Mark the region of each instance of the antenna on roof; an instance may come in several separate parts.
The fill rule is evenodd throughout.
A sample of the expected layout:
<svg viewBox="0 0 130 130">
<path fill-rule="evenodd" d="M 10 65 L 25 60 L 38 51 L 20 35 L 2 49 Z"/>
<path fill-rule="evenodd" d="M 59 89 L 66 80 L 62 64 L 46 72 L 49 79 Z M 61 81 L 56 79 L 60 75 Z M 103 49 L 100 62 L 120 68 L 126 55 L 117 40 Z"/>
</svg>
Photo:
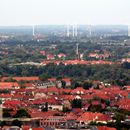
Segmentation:
<svg viewBox="0 0 130 130">
<path fill-rule="evenodd" d="M 77 42 L 76 47 L 76 51 L 77 59 L 80 60 L 79 53 L 79 44 Z"/>
</svg>

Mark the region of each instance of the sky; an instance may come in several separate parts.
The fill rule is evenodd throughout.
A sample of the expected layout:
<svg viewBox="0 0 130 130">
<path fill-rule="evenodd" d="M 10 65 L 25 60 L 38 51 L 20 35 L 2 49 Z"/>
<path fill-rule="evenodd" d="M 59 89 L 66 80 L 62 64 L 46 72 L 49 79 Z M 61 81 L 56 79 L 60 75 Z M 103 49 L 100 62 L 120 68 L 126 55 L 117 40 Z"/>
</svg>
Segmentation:
<svg viewBox="0 0 130 130">
<path fill-rule="evenodd" d="M 18 25 L 47 25 L 54 24 L 52 25 L 65 24 L 88 24 L 97 25 L 101 24 L 105 25 L 112 24 L 110 25 L 121 24 L 126 24 L 126 25 L 130 24 L 130 0 L 0 0 L 0 26 L 8 26 L 13 25 L 11 26 Z"/>
</svg>

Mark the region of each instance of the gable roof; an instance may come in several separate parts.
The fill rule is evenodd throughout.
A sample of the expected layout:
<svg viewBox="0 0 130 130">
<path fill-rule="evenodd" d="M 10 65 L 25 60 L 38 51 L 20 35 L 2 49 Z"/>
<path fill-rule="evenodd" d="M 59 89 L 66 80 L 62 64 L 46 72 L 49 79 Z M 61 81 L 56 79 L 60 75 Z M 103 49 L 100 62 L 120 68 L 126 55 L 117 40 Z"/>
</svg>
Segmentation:
<svg viewBox="0 0 130 130">
<path fill-rule="evenodd" d="M 11 78 L 17 81 L 22 81 L 20 80 L 27 81 L 35 81 L 39 80 L 39 77 L 35 76 L 30 76 L 32 77 L 13 77 Z M 11 77 L 2 77 L 1 81 L 7 80 L 7 79 Z"/>
<path fill-rule="evenodd" d="M 94 121 L 106 121 L 106 122 L 111 119 L 110 117 L 104 114 L 96 112 L 94 113 L 90 112 L 86 112 L 84 113 L 76 120 L 81 121 L 87 122 Z"/>
<path fill-rule="evenodd" d="M 14 87 L 18 87 L 19 86 L 17 82 L 0 82 L 0 89 L 12 89 Z"/>
<path fill-rule="evenodd" d="M 116 130 L 116 128 L 109 127 L 105 126 L 99 126 L 98 125 L 97 130 Z"/>
<path fill-rule="evenodd" d="M 70 92 L 73 94 L 85 94 L 86 90 L 81 87 L 78 87 Z"/>
</svg>

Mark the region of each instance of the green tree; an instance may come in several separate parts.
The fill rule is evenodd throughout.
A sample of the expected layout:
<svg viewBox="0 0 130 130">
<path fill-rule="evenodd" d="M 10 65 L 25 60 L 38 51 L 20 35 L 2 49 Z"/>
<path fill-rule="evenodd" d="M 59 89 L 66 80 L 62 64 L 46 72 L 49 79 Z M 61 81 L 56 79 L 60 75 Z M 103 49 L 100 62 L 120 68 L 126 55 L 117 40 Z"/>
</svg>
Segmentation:
<svg viewBox="0 0 130 130">
<path fill-rule="evenodd" d="M 66 86 L 66 82 L 62 80 L 61 79 L 62 87 L 63 88 L 67 87 Z"/>
<path fill-rule="evenodd" d="M 6 121 L 0 121 L 0 126 L 3 126 L 7 125 Z"/>
<path fill-rule="evenodd" d="M 12 126 L 16 126 L 21 127 L 22 123 L 21 121 L 17 120 L 13 120 L 12 122 Z"/>
<path fill-rule="evenodd" d="M 121 120 L 122 122 L 125 118 L 125 114 L 117 112 L 116 111 L 114 118 L 116 120 L 115 125 L 117 129 L 117 130 L 121 130 L 120 129 L 122 126 Z"/>
<path fill-rule="evenodd" d="M 95 112 L 101 112 L 102 111 L 102 107 L 99 103 L 99 105 L 90 105 L 88 109 L 88 111 Z"/>
<path fill-rule="evenodd" d="M 93 84 L 91 83 L 93 82 L 84 82 L 83 84 L 83 88 L 86 89 L 87 89 L 91 88 Z"/>
<path fill-rule="evenodd" d="M 43 107 L 42 108 L 43 113 L 44 111 L 48 111 L 48 105 L 47 101 Z"/>
<path fill-rule="evenodd" d="M 21 109 L 17 110 L 16 115 L 15 113 L 14 118 L 30 118 L 31 117 L 25 109 Z"/>
<path fill-rule="evenodd" d="M 72 108 L 82 108 L 82 100 L 80 99 L 74 99 L 72 102 Z"/>
<path fill-rule="evenodd" d="M 126 69 L 130 69 L 130 63 L 128 62 L 124 62 L 122 65 L 122 67 Z"/>
<path fill-rule="evenodd" d="M 51 77 L 48 73 L 44 73 L 40 75 L 39 78 L 39 79 L 43 81 L 46 80 Z"/>
<path fill-rule="evenodd" d="M 3 117 L 6 118 L 11 117 L 11 115 L 8 111 L 4 111 L 3 113 Z"/>
</svg>

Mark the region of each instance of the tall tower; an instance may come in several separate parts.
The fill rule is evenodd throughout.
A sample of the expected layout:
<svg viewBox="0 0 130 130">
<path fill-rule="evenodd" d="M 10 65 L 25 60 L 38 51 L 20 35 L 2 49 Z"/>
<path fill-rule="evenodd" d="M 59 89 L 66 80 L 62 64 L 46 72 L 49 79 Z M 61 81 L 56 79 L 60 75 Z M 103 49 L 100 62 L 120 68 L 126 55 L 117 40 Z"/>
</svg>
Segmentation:
<svg viewBox="0 0 130 130">
<path fill-rule="evenodd" d="M 71 36 L 70 35 L 70 27 L 71 26 L 67 25 L 67 37 Z"/>
<path fill-rule="evenodd" d="M 90 24 L 89 26 L 89 34 L 90 38 L 92 34 L 92 28 Z"/>
<path fill-rule="evenodd" d="M 130 25 L 128 25 L 128 37 L 130 37 Z"/>
<path fill-rule="evenodd" d="M 35 28 L 33 24 L 32 29 L 32 35 L 35 36 Z"/>
<path fill-rule="evenodd" d="M 75 37 L 75 25 L 73 25 L 72 36 Z"/>
<path fill-rule="evenodd" d="M 75 37 L 77 37 L 78 33 L 78 28 L 76 24 L 75 26 Z"/>
<path fill-rule="evenodd" d="M 76 51 L 77 59 L 80 60 L 79 51 L 79 44 L 76 44 Z"/>
</svg>

